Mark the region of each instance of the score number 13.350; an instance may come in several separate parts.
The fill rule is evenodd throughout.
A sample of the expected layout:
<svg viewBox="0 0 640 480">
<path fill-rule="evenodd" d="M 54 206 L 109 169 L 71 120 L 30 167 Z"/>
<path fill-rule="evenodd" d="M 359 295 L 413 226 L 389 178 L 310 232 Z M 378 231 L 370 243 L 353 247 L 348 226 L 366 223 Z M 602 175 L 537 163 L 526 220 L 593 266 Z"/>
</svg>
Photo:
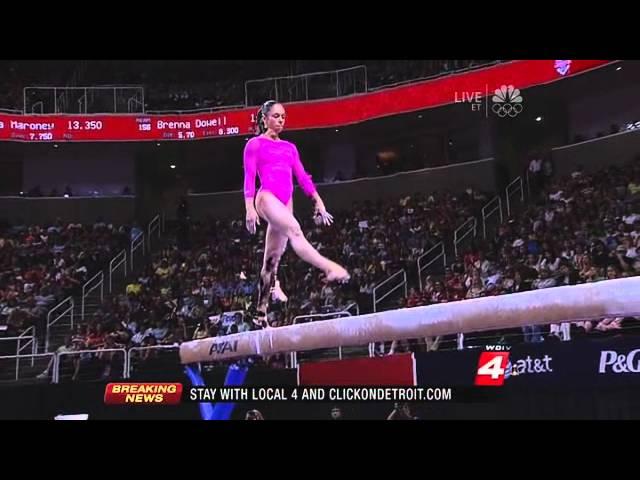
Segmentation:
<svg viewBox="0 0 640 480">
<path fill-rule="evenodd" d="M 68 130 L 102 130 L 103 126 L 103 122 L 99 120 L 94 121 L 68 121 Z"/>
</svg>

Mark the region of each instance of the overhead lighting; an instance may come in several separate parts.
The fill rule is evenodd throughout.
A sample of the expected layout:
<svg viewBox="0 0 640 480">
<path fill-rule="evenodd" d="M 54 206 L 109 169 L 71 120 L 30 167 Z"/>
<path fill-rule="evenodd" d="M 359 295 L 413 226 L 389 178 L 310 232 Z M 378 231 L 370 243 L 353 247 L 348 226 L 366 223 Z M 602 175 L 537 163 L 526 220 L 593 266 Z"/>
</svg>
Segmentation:
<svg viewBox="0 0 640 480">
<path fill-rule="evenodd" d="M 622 70 L 622 66 L 618 66 L 616 69 L 616 71 L 618 71 Z"/>
<path fill-rule="evenodd" d="M 335 132 L 339 132 L 339 129 L 335 129 Z"/>
<path fill-rule="evenodd" d="M 536 117 L 535 121 L 537 122 L 541 122 L 542 121 L 542 117 L 541 116 L 537 116 L 539 117 Z"/>
<path fill-rule="evenodd" d="M 418 116 L 419 119 L 422 119 L 423 117 L 422 113 L 421 115 L 420 113 Z"/>
<path fill-rule="evenodd" d="M 171 164 L 170 167 L 171 169 L 175 169 L 176 167 L 176 165 L 175 164 Z"/>
<path fill-rule="evenodd" d="M 158 146 L 158 148 L 161 144 L 159 142 L 155 144 Z"/>
<path fill-rule="evenodd" d="M 58 148 L 59 147 L 58 144 L 54 144 L 53 146 L 54 148 Z"/>
</svg>

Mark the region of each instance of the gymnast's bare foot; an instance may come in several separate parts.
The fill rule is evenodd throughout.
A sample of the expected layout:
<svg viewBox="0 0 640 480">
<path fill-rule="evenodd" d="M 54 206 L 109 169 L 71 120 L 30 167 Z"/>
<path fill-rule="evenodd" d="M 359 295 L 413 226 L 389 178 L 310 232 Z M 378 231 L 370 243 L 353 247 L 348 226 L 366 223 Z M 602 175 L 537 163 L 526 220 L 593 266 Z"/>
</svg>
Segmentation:
<svg viewBox="0 0 640 480">
<path fill-rule="evenodd" d="M 288 298 L 284 292 L 282 290 L 280 286 L 280 282 L 276 279 L 275 282 L 274 286 L 271 291 L 272 295 L 272 299 L 275 301 L 284 302 L 282 303 L 287 302 Z"/>
</svg>

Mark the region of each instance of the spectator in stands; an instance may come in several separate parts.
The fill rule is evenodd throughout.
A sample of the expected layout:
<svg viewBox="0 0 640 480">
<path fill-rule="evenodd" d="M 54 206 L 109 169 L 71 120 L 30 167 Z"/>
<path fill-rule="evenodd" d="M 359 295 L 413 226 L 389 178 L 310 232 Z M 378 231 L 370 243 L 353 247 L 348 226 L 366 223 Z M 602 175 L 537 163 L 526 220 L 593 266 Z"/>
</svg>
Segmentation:
<svg viewBox="0 0 640 480">
<path fill-rule="evenodd" d="M 122 348 L 126 345 L 116 343 L 116 339 L 117 337 L 112 334 L 107 334 L 104 338 L 104 344 L 98 349 L 97 358 L 98 362 L 103 368 L 101 379 L 106 379 L 111 378 L 113 370 L 124 361 L 123 354 L 113 351 L 108 351 L 116 349 Z"/>
<path fill-rule="evenodd" d="M 551 159 L 548 157 L 543 161 L 542 166 L 542 170 L 543 186 L 545 186 L 549 184 L 553 175 L 553 165 Z"/>
<path fill-rule="evenodd" d="M 338 406 L 334 406 L 331 411 L 331 420 L 343 420 L 342 410 Z"/>
<path fill-rule="evenodd" d="M 78 344 L 73 342 L 71 335 L 66 335 L 64 341 L 63 345 L 62 345 L 56 349 L 56 354 L 71 352 L 79 349 Z M 36 377 L 40 379 L 48 378 L 52 371 L 55 359 L 56 358 L 52 356 L 47 366 L 43 372 Z M 75 368 L 78 367 L 79 360 L 80 359 L 66 356 L 62 356 L 62 360 L 65 366 L 68 362 L 70 360 Z M 64 367 L 61 367 L 61 370 L 64 370 Z"/>
<path fill-rule="evenodd" d="M 115 330 L 111 335 L 112 335 L 116 344 L 125 346 L 129 344 L 131 338 L 131 334 L 129 330 L 125 326 L 124 322 L 117 322 Z"/>
<path fill-rule="evenodd" d="M 264 420 L 264 418 L 260 411 L 259 411 L 255 409 L 247 411 L 245 418 L 245 420 Z"/>
<path fill-rule="evenodd" d="M 203 319 L 202 319 L 200 323 L 194 332 L 193 335 L 192 339 L 195 340 L 206 338 L 209 336 L 209 325 L 207 320 Z"/>
<path fill-rule="evenodd" d="M 234 316 L 235 325 L 238 333 L 242 333 L 250 330 L 250 326 L 244 319 L 243 315 L 240 313 L 235 313 Z"/>
<path fill-rule="evenodd" d="M 148 327 L 148 324 L 143 323 L 143 324 L 139 326 L 137 331 L 131 339 L 131 343 L 135 346 L 142 346 L 147 338 L 147 337 L 151 336 L 151 328 Z"/>
<path fill-rule="evenodd" d="M 87 278 L 112 259 L 116 251 L 122 250 L 124 237 L 119 231 L 111 230 L 105 227 L 70 224 L 65 227 L 60 221 L 46 227 L 20 225 L 0 231 L 0 293 L 0 315 L 11 315 L 18 329 L 23 329 L 34 324 L 40 332 L 44 327 L 44 317 L 47 311 L 66 296 L 73 295 Z M 9 304 L 11 297 L 16 301 Z"/>
<path fill-rule="evenodd" d="M 529 180 L 531 187 L 532 192 L 537 192 L 541 187 L 543 182 L 542 165 L 543 164 L 542 159 L 538 154 L 535 154 L 529 163 L 528 169 L 529 175 Z"/>
<path fill-rule="evenodd" d="M 88 333 L 86 343 L 87 348 L 91 349 L 98 348 L 103 346 L 105 342 L 105 334 L 104 329 L 102 323 L 98 323 L 94 325 L 90 325 L 88 329 Z"/>
<path fill-rule="evenodd" d="M 387 418 L 387 420 L 418 420 L 418 418 L 412 415 L 408 403 L 401 403 L 397 402 L 394 404 L 394 408 Z"/>
<path fill-rule="evenodd" d="M 146 362 L 157 359 L 158 357 L 158 350 L 151 348 L 149 348 L 142 351 L 141 356 L 141 361 Z M 152 335 L 147 335 L 143 341 L 142 347 L 152 347 L 158 345 L 156 338 Z"/>
<path fill-rule="evenodd" d="M 155 270 L 155 274 L 162 282 L 162 280 L 166 280 L 171 272 L 170 267 L 169 269 L 168 261 L 164 258 L 160 263 L 160 264 Z"/>
<path fill-rule="evenodd" d="M 162 341 L 162 340 L 168 333 L 168 329 L 166 323 L 163 322 L 159 320 L 155 323 L 155 328 L 151 329 L 151 334 L 156 340 L 158 342 Z"/>
<path fill-rule="evenodd" d="M 486 290 L 483 284 L 482 280 L 476 270 L 472 279 L 470 287 L 467 292 L 466 297 L 467 299 L 478 298 L 482 297 L 486 295 Z"/>
<path fill-rule="evenodd" d="M 629 181 L 628 186 L 628 190 L 630 195 L 637 198 L 637 197 L 640 193 L 640 175 L 636 173 L 635 178 Z"/>
<path fill-rule="evenodd" d="M 411 288 L 405 305 L 412 306 L 564 285 L 639 274 L 640 222 L 628 187 L 633 170 L 607 170 L 590 175 L 581 172 L 543 187 L 538 203 L 500 227 L 494 238 L 476 244 L 473 252 L 463 252 L 445 273 L 445 279 L 426 277 L 422 293 Z M 164 330 L 163 343 L 173 344 L 175 337 L 198 338 L 242 332 L 247 326 L 238 315 L 221 315 L 237 309 L 244 310 L 258 273 L 252 262 L 260 253 L 258 240 L 245 235 L 239 222 L 220 220 L 189 224 L 194 240 L 191 252 L 172 248 L 153 256 L 153 267 L 140 275 L 134 292 L 106 305 L 86 341 L 94 347 L 100 346 L 98 329 L 110 330 L 109 323 L 115 324 L 116 344 L 126 344 L 126 332 L 116 325 L 123 322 L 131 335 L 130 345 L 159 343 L 154 331 Z M 293 256 L 284 256 L 290 267 L 282 278 L 290 298 L 284 313 L 274 313 L 275 324 L 291 322 L 294 316 L 337 308 L 359 298 L 362 311 L 372 302 L 369 296 L 376 284 L 398 270 L 415 264 L 416 258 L 441 239 L 449 240 L 454 228 L 478 213 L 484 202 L 474 191 L 456 197 L 450 194 L 415 194 L 388 202 L 371 202 L 355 205 L 352 211 L 336 212 L 335 228 L 330 233 L 305 223 L 309 241 L 328 255 L 348 256 L 355 283 L 343 292 L 321 287 L 317 277 Z M 26 326 L 42 313 L 43 302 L 63 290 L 72 291 L 93 273 L 101 261 L 94 259 L 104 239 L 116 237 L 120 231 L 100 221 L 88 228 L 53 224 L 50 228 L 26 228 L 0 234 L 0 315 Z M 525 327 L 525 341 L 542 341 L 541 327 Z M 618 330 L 616 319 L 605 319 L 590 331 Z M 204 320 L 218 315 L 216 323 Z M 127 245 L 127 231 L 120 232 Z M 394 304 L 378 305 L 379 311 Z M 281 365 L 276 358 L 270 365 Z M 35 260 L 40 251 L 44 257 Z"/>
<path fill-rule="evenodd" d="M 420 304 L 420 297 L 415 288 L 411 287 L 409 290 L 409 294 L 407 300 L 406 306 L 410 308 L 410 307 L 414 307 Z"/>
<path fill-rule="evenodd" d="M 161 345 L 178 345 L 185 341 L 184 328 L 183 326 L 176 326 L 158 343 Z"/>
</svg>

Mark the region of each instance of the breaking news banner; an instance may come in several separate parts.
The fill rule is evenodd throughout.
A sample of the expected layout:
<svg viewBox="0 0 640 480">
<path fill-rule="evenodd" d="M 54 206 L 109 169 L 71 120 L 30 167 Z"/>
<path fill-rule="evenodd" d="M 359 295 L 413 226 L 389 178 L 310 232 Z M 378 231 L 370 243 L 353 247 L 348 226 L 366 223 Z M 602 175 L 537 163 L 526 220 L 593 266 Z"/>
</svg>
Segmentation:
<svg viewBox="0 0 640 480">
<path fill-rule="evenodd" d="M 400 386 L 396 387 L 358 386 L 341 387 L 329 386 L 302 386 L 268 387 L 263 386 L 259 387 L 191 387 L 187 389 L 185 401 L 200 402 L 205 401 L 218 402 L 216 401 L 237 402 L 245 401 L 254 402 L 276 402 L 281 401 L 308 402 L 430 402 L 453 401 L 455 396 L 460 393 L 458 389 L 450 387 L 414 387 Z"/>
<path fill-rule="evenodd" d="M 191 387 L 186 389 L 182 400 L 193 402 L 244 402 L 351 402 L 458 402 L 467 403 L 491 401 L 497 397 L 495 389 L 486 389 L 481 387 L 391 386 L 301 386 L 295 387 L 291 386 L 277 387 Z"/>
<path fill-rule="evenodd" d="M 307 402 L 476 402 L 489 401 L 495 398 L 495 389 L 487 389 L 475 387 L 415 387 L 399 386 L 395 387 L 357 386 L 342 387 L 328 386 L 250 386 L 228 387 L 185 387 L 178 383 L 109 383 L 105 391 L 105 405 L 130 405 L 137 404 L 160 405 L 175 405 L 181 402 Z"/>
<path fill-rule="evenodd" d="M 137 404 L 154 405 L 178 405 L 181 401 L 183 387 L 181 383 L 108 383 L 105 389 L 104 403 L 108 405 L 133 405 Z"/>
</svg>

